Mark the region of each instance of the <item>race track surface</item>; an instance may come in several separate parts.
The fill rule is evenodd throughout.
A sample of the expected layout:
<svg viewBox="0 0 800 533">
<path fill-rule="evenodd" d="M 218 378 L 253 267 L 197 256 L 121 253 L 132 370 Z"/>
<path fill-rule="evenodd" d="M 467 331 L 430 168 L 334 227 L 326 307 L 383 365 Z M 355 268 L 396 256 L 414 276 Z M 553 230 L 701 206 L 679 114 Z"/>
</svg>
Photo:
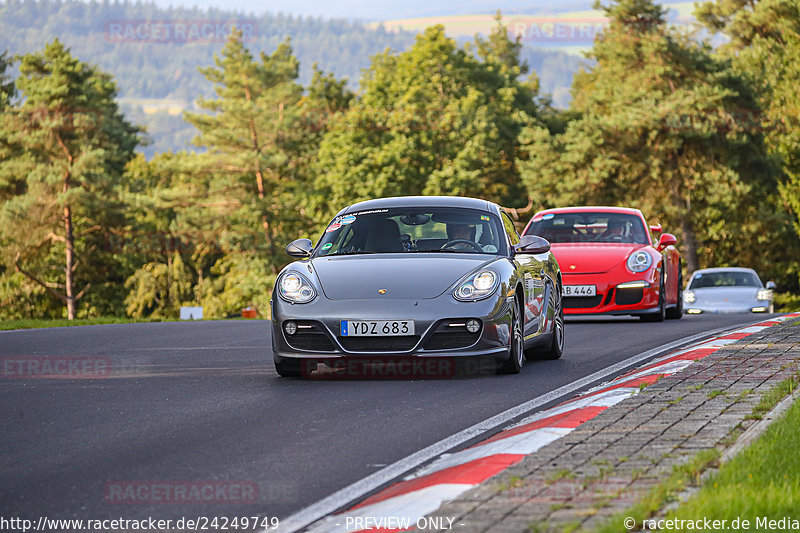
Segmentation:
<svg viewBox="0 0 800 533">
<path fill-rule="evenodd" d="M 757 322 L 763 315 L 701 315 L 650 325 L 631 318 L 568 319 L 566 354 L 561 360 L 528 362 L 519 376 L 471 376 L 454 379 L 279 379 L 271 363 L 269 321 L 236 321 L 115 325 L 0 332 L 0 354 L 4 370 L 0 382 L 0 494 L 4 517 L 97 519 L 262 516 L 285 517 L 399 459 L 496 414 L 639 353 L 697 333 Z M 31 362 L 50 364 L 65 360 L 109 367 L 84 378 L 41 378 L 15 372 Z M 169 490 L 207 491 L 196 499 L 169 495 Z"/>
</svg>

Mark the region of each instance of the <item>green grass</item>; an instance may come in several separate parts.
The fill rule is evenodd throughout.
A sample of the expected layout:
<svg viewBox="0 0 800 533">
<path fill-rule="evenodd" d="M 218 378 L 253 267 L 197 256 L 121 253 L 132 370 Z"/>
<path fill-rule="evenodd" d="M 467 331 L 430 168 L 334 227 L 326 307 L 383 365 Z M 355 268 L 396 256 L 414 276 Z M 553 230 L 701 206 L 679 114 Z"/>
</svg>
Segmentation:
<svg viewBox="0 0 800 533">
<path fill-rule="evenodd" d="M 694 520 L 706 517 L 728 521 L 729 526 L 736 518 L 749 521 L 749 527 L 739 528 L 743 530 L 768 530 L 772 529 L 756 522 L 757 517 L 779 520 L 788 516 L 800 521 L 797 511 L 800 507 L 800 456 L 797 452 L 797 443 L 800 439 L 800 403 L 795 403 L 783 417 L 773 423 L 759 439 L 710 476 L 698 493 L 669 514 L 668 518 L 677 518 L 683 520 Z"/>
<path fill-rule="evenodd" d="M 761 420 L 763 415 L 768 412 L 782 399 L 796 390 L 798 386 L 798 376 L 792 376 L 782 381 L 762 396 L 758 404 L 753 408 L 753 412 L 749 415 L 745 417 L 745 420 L 754 419 Z"/>
<path fill-rule="evenodd" d="M 784 417 L 773 423 L 759 439 L 709 477 L 694 496 L 669 513 L 667 519 L 692 520 L 727 520 L 727 531 L 797 531 L 793 523 L 785 529 L 762 523 L 765 516 L 768 520 L 780 520 L 786 516 L 799 521 L 800 516 L 796 516 L 796 509 L 800 508 L 800 457 L 795 448 L 800 436 L 800 403 L 795 403 Z M 688 463 L 674 467 L 670 476 L 652 488 L 646 496 L 625 511 L 616 514 L 595 530 L 600 533 L 620 533 L 628 531 L 623 522 L 626 517 L 634 518 L 638 528 L 667 504 L 676 500 L 677 496 L 689 485 L 699 485 L 702 473 L 710 467 L 717 465 L 720 452 L 715 448 L 699 451 Z M 800 381 L 800 376 L 790 376 L 765 393 L 747 418 L 760 418 L 786 396 L 796 390 Z M 742 432 L 740 423 L 724 441 L 726 446 L 731 445 Z M 741 520 L 749 520 L 749 525 L 744 527 Z M 731 520 L 740 519 L 736 527 Z M 635 472 L 631 477 L 635 479 L 639 476 Z M 748 389 L 742 394 L 754 392 Z M 756 523 L 757 516 L 762 522 Z"/>
<path fill-rule="evenodd" d="M 545 484 L 549 485 L 558 481 L 562 479 L 575 479 L 575 474 L 571 470 L 567 469 L 561 469 L 546 479 Z"/>
<path fill-rule="evenodd" d="M 101 317 L 99 318 L 70 320 L 66 319 L 24 319 L 0 321 L 0 331 L 24 329 L 76 326 L 111 324 L 118 324 L 156 322 L 163 321 L 156 319 L 132 319 L 121 317 Z"/>
<path fill-rule="evenodd" d="M 629 517 L 634 518 L 636 524 L 641 525 L 643 520 L 651 516 L 669 502 L 674 501 L 681 492 L 690 484 L 698 483 L 702 472 L 717 462 L 720 453 L 714 448 L 700 451 L 686 463 L 674 466 L 671 475 L 650 489 L 647 495 L 638 502 L 624 511 L 615 515 L 596 530 L 601 533 L 621 533 L 628 530 L 624 525 L 624 518 Z"/>
<path fill-rule="evenodd" d="M 789 293 L 774 293 L 774 305 L 776 313 L 784 313 L 800 311 L 800 295 Z"/>
</svg>

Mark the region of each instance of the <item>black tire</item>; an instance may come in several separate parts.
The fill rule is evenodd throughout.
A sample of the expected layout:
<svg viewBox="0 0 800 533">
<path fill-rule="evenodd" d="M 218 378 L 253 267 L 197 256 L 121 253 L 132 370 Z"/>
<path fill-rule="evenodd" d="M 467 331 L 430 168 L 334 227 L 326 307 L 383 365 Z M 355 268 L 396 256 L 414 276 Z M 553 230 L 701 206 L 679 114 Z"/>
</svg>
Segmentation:
<svg viewBox="0 0 800 533">
<path fill-rule="evenodd" d="M 660 288 L 659 295 L 659 308 L 658 312 L 644 315 L 640 315 L 641 321 L 648 322 L 662 322 L 666 319 L 666 315 L 665 292 L 662 278 L 662 284 Z"/>
<path fill-rule="evenodd" d="M 509 345 L 509 357 L 501 366 L 498 370 L 498 373 L 505 374 L 519 374 L 525 360 L 523 348 L 523 336 L 521 320 L 521 313 L 518 300 L 515 298 L 512 310 Z"/>
<path fill-rule="evenodd" d="M 528 359 L 538 359 L 555 360 L 560 359 L 563 354 L 565 336 L 563 304 L 561 290 L 561 286 L 557 285 L 555 289 L 557 295 L 555 302 L 554 323 L 551 341 L 545 350 L 540 349 L 536 351 L 532 351 L 527 355 Z"/>
<path fill-rule="evenodd" d="M 301 366 L 300 361 L 287 360 L 279 361 L 274 358 L 274 362 L 277 373 L 282 377 L 302 377 Z"/>
<path fill-rule="evenodd" d="M 684 309 L 683 292 L 682 271 L 680 270 L 681 266 L 679 261 L 678 266 L 679 270 L 678 287 L 678 293 L 677 302 L 675 306 L 666 310 L 666 318 L 672 320 L 681 319 L 683 315 Z"/>
</svg>

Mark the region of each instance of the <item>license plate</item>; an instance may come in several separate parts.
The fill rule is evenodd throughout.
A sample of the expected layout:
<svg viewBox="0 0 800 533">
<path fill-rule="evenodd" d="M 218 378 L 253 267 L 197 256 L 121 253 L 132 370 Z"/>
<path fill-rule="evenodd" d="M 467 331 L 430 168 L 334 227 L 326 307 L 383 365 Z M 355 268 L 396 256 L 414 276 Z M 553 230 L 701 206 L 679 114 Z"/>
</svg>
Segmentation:
<svg viewBox="0 0 800 533">
<path fill-rule="evenodd" d="M 397 336 L 414 335 L 414 324 L 413 320 L 342 320 L 340 326 L 340 336 Z"/>
<path fill-rule="evenodd" d="M 563 296 L 567 297 L 572 296 L 596 296 L 596 285 L 563 285 Z"/>
</svg>

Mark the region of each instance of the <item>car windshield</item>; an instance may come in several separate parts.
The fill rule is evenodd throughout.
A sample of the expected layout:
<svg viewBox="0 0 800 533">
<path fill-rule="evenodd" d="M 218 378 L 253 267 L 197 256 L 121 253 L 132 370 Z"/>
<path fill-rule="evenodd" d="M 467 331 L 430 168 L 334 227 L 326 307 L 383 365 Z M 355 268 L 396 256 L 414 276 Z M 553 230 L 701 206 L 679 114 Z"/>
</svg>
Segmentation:
<svg viewBox="0 0 800 533">
<path fill-rule="evenodd" d="M 506 254 L 506 239 L 499 220 L 496 216 L 487 212 L 468 209 L 440 208 L 392 208 L 357 212 L 336 217 L 329 225 L 315 248 L 314 256 L 348 255 L 378 253 L 421 253 L 432 252 L 492 254 Z"/>
<path fill-rule="evenodd" d="M 695 289 L 717 287 L 752 287 L 761 288 L 762 284 L 759 279 L 754 273 L 745 271 L 722 271 L 720 272 L 698 273 L 692 279 L 690 283 L 689 289 Z"/>
<path fill-rule="evenodd" d="M 593 212 L 572 213 L 549 213 L 534 221 L 527 230 L 526 234 L 540 236 L 552 243 L 589 243 L 593 242 L 612 243 L 634 243 L 649 244 L 643 223 L 638 216 L 625 214 Z"/>
</svg>

